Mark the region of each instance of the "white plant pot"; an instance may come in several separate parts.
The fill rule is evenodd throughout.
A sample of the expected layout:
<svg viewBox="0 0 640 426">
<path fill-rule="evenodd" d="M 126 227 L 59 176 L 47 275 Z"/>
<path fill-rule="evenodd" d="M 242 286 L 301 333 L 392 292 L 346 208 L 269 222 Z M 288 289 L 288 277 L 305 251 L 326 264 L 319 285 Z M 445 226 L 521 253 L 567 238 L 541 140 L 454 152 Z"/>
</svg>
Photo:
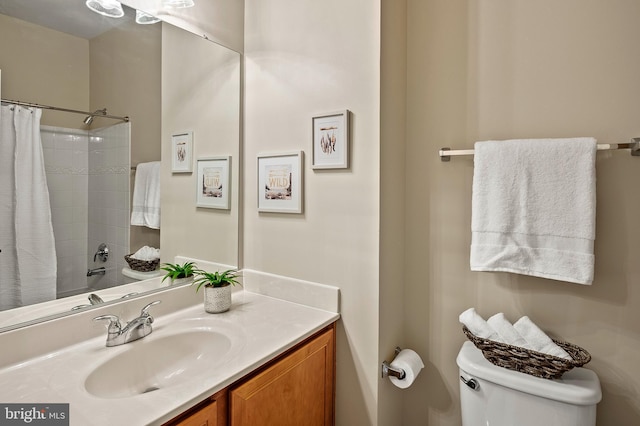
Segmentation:
<svg viewBox="0 0 640 426">
<path fill-rule="evenodd" d="M 204 308 L 207 313 L 221 313 L 229 310 L 231 306 L 231 285 L 220 287 L 216 287 L 204 286 Z"/>
<path fill-rule="evenodd" d="M 194 276 L 193 275 L 188 277 L 175 279 L 170 280 L 170 285 L 173 286 L 184 284 L 187 284 L 193 282 L 194 278 Z"/>
</svg>

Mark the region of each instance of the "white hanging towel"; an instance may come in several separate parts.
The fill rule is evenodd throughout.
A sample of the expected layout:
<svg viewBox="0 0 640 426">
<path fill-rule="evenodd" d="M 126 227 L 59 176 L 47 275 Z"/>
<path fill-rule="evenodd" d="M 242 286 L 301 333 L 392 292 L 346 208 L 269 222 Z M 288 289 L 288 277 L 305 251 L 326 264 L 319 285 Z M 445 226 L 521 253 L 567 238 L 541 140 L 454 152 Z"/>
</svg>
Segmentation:
<svg viewBox="0 0 640 426">
<path fill-rule="evenodd" d="M 596 190 L 595 161 L 597 146 L 595 138 L 566 138 L 475 142 L 472 206 L 472 236 L 470 264 L 472 271 L 503 271 L 583 284 L 592 284 L 594 271 L 594 255 Z"/>
<path fill-rule="evenodd" d="M 145 163 L 139 163 L 136 168 L 132 206 L 131 225 L 144 226 L 154 229 L 159 229 L 161 213 L 160 206 L 160 161 Z"/>
</svg>

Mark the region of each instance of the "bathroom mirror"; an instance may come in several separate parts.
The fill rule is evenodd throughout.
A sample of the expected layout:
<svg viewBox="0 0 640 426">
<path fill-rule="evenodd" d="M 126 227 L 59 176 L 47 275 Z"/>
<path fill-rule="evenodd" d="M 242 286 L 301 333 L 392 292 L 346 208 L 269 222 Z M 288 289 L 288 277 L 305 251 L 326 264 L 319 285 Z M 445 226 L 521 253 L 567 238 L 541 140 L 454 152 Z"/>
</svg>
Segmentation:
<svg viewBox="0 0 640 426">
<path fill-rule="evenodd" d="M 76 258 L 57 265 L 60 276 L 74 269 L 82 272 L 105 265 L 108 273 L 117 273 L 125 263 L 123 256 L 145 244 L 161 248 L 162 262 L 172 262 L 177 255 L 230 265 L 238 265 L 238 200 L 240 124 L 240 53 L 164 22 L 145 25 L 135 23 L 136 11 L 123 5 L 125 16 L 119 19 L 103 17 L 87 9 L 83 1 L 66 0 L 25 2 L 21 0 L 3 0 L 0 4 L 0 67 L 2 71 L 2 98 L 93 112 L 107 107 L 108 114 L 131 117 L 129 124 L 97 116 L 89 126 L 85 124 L 83 115 L 44 110 L 42 122 L 52 138 L 46 147 L 55 160 L 54 190 L 62 196 L 52 207 L 59 218 L 63 236 L 55 241 L 58 257 L 75 254 Z M 67 299 L 80 300 L 79 304 L 89 304 L 87 295 L 101 289 L 108 289 L 109 301 L 128 296 L 109 283 L 100 282 L 101 277 L 76 276 L 64 279 L 63 289 L 58 288 L 57 294 L 70 297 L 0 312 L 0 332 L 24 324 L 70 313 Z M 128 225 L 131 194 L 111 190 L 108 185 L 132 188 L 136 164 L 161 160 L 162 216 L 160 230 Z M 199 157 L 230 156 L 230 208 L 223 210 L 196 207 L 196 162 Z M 186 131 L 193 133 L 193 173 L 172 173 L 170 161 L 172 135 Z M 107 162 L 120 154 L 112 152 L 101 132 L 107 128 L 119 135 L 130 136 L 130 157 L 115 166 Z M 97 230 L 94 225 L 76 229 L 70 224 L 72 217 L 95 214 L 105 229 Z M 77 166 L 76 160 L 90 156 L 94 151 L 102 168 Z M 103 241 L 111 248 L 109 262 L 100 264 L 98 252 Z M 157 290 L 160 279 L 135 288 L 137 293 Z M 67 204 L 71 198 L 79 198 L 85 207 Z M 60 138 L 59 128 L 78 130 Z M 80 147 L 78 134 L 84 133 L 88 143 Z M 113 225 L 124 217 L 125 225 Z M 211 248 L 211 240 L 216 240 L 216 249 Z M 126 143 L 116 138 L 116 145 Z"/>
</svg>

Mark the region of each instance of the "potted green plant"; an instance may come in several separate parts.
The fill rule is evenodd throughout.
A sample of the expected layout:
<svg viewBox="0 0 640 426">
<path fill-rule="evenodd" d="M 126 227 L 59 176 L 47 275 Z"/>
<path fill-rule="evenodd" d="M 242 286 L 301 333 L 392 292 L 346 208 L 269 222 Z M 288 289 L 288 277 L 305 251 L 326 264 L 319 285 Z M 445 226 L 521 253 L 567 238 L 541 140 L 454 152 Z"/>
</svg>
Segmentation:
<svg viewBox="0 0 640 426">
<path fill-rule="evenodd" d="M 194 272 L 196 276 L 192 284 L 196 286 L 196 293 L 202 287 L 204 287 L 204 303 L 205 311 L 209 313 L 217 313 L 226 312 L 231 307 L 231 286 L 239 283 L 238 279 L 240 275 L 239 271 L 232 269 L 219 272 L 209 272 L 199 269 Z"/>
<path fill-rule="evenodd" d="M 195 273 L 197 270 L 197 265 L 193 262 L 186 262 L 182 264 L 176 263 L 164 263 L 160 269 L 166 271 L 166 273 L 162 280 L 162 282 L 169 278 L 171 282 L 171 285 L 181 284 L 184 283 L 188 283 L 192 281 Z"/>
</svg>

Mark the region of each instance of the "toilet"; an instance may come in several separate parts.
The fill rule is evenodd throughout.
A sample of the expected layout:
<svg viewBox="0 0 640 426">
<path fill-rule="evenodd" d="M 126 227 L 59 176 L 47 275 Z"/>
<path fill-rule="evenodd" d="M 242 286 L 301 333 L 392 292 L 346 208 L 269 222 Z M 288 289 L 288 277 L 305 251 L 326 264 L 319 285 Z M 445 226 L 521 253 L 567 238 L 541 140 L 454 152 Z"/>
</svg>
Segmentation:
<svg viewBox="0 0 640 426">
<path fill-rule="evenodd" d="M 594 426 L 596 422 L 596 405 L 601 399 L 601 390 L 598 376 L 592 371 L 585 368 L 575 368 L 565 373 L 561 379 L 551 380 L 536 377 L 494 365 L 485 359 L 481 351 L 474 346 L 472 342 L 467 341 L 463 345 L 457 357 L 460 379 L 460 399 L 463 426 Z"/>
<path fill-rule="evenodd" d="M 157 277 L 164 275 L 164 273 L 162 270 L 158 269 L 152 271 L 146 272 L 137 271 L 133 270 L 128 267 L 124 267 L 121 272 L 124 277 L 124 283 L 128 284 Z"/>
</svg>

